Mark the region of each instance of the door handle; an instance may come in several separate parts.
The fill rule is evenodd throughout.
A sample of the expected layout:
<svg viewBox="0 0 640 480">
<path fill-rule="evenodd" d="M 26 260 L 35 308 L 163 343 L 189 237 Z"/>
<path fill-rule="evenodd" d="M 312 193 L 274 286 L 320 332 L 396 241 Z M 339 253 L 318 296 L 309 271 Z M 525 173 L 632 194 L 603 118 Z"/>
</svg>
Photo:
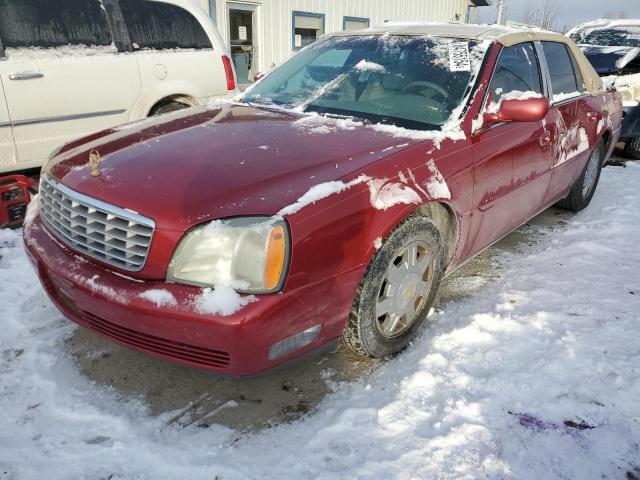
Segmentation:
<svg viewBox="0 0 640 480">
<path fill-rule="evenodd" d="M 539 142 L 542 147 L 546 147 L 550 145 L 552 141 L 551 131 L 546 130 L 540 135 L 539 140 Z"/>
<path fill-rule="evenodd" d="M 586 116 L 589 122 L 594 122 L 598 120 L 598 114 L 594 112 L 587 112 Z"/>
<path fill-rule="evenodd" d="M 44 74 L 40 72 L 19 72 L 21 73 L 10 74 L 9 77 L 10 80 L 26 80 L 42 78 L 44 77 Z"/>
</svg>

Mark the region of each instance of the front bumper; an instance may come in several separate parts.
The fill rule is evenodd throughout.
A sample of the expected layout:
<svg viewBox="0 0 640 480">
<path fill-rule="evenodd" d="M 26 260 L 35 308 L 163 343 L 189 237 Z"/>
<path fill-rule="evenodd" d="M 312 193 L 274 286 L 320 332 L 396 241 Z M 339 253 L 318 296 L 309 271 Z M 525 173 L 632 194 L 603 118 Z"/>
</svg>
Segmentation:
<svg viewBox="0 0 640 480">
<path fill-rule="evenodd" d="M 628 139 L 640 137 L 640 104 L 633 106 L 624 106 L 624 116 L 620 138 L 623 141 Z"/>
<path fill-rule="evenodd" d="M 194 287 L 164 282 L 141 281 L 120 275 L 90 261 L 68 248 L 51 235 L 37 217 L 24 228 L 24 241 L 27 252 L 49 297 L 65 316 L 77 323 L 122 345 L 182 364 L 237 376 L 255 375 L 337 339 L 341 334 L 362 272 L 357 269 L 320 283 L 299 289 L 293 292 L 258 296 L 258 300 L 247 305 L 235 314 L 227 316 L 204 314 L 196 310 L 193 303 L 204 290 Z M 305 347 L 273 360 L 269 360 L 269 349 L 277 342 L 308 329 L 320 324 L 320 332 L 315 340 Z M 140 296 L 151 289 L 161 289 L 171 293 L 177 302 L 158 306 Z"/>
</svg>

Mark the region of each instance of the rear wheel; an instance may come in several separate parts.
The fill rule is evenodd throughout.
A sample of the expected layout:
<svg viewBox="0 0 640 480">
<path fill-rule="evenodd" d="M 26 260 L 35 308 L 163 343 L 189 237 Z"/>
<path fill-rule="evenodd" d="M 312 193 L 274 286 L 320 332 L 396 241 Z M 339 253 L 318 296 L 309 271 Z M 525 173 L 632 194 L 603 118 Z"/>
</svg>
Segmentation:
<svg viewBox="0 0 640 480">
<path fill-rule="evenodd" d="M 587 207 L 591 201 L 596 190 L 601 172 L 605 146 L 603 141 L 601 140 L 598 145 L 594 148 L 582 174 L 576 181 L 572 187 L 568 196 L 558 202 L 555 206 L 565 209 L 576 212 L 581 210 Z"/>
<path fill-rule="evenodd" d="M 625 142 L 625 146 L 624 151 L 627 156 L 633 159 L 640 160 L 640 137 L 634 138 Z"/>
<path fill-rule="evenodd" d="M 359 286 L 349 318 L 342 337 L 345 344 L 360 354 L 376 357 L 382 357 L 392 355 L 404 349 L 419 332 L 425 323 L 440 284 L 444 262 L 444 250 L 441 237 L 435 225 L 428 218 L 418 216 L 405 219 L 389 236 L 372 260 Z"/>
<path fill-rule="evenodd" d="M 188 108 L 190 106 L 183 103 L 175 101 L 168 101 L 155 106 L 149 114 L 150 117 L 164 114 L 184 109 Z"/>
</svg>

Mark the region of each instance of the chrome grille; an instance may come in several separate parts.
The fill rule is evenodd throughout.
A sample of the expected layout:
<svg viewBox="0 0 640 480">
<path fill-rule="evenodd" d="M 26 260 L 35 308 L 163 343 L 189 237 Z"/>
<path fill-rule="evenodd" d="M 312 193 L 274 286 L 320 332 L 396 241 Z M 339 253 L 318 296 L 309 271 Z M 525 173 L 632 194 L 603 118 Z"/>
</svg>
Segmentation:
<svg viewBox="0 0 640 480">
<path fill-rule="evenodd" d="M 146 262 L 155 227 L 154 221 L 135 213 L 97 200 L 74 191 L 48 176 L 44 176 L 41 181 L 39 193 L 40 215 L 46 226 L 64 243 L 77 250 L 111 265 L 130 271 L 140 271 Z"/>
</svg>

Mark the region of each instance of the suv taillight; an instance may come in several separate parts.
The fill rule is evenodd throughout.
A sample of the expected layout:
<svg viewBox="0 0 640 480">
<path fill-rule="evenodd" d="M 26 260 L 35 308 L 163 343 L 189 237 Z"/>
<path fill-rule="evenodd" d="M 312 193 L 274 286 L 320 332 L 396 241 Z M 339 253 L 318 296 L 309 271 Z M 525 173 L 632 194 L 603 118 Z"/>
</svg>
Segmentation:
<svg viewBox="0 0 640 480">
<path fill-rule="evenodd" d="M 223 54 L 222 59 L 225 71 L 227 82 L 227 90 L 235 90 L 236 86 L 236 82 L 235 79 L 232 65 L 231 60 L 228 56 L 224 55 Z"/>
</svg>

